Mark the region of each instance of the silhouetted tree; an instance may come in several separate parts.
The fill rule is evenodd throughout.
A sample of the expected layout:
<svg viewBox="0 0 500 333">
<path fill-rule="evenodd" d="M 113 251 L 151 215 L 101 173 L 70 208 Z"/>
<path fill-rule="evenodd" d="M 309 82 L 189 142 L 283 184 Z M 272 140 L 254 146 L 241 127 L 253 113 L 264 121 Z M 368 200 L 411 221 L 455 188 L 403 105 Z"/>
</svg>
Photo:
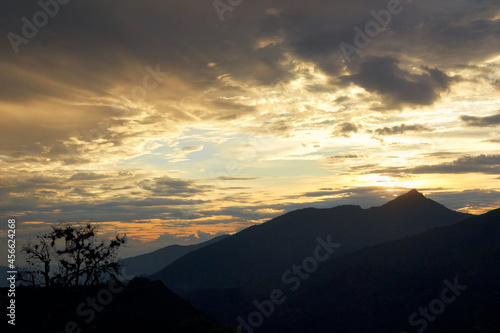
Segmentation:
<svg viewBox="0 0 500 333">
<path fill-rule="evenodd" d="M 31 286 L 45 286 L 84 287 L 98 284 L 109 278 L 118 276 L 120 266 L 117 261 L 117 252 L 120 246 L 126 243 L 126 236 L 116 235 L 114 239 L 98 239 L 97 227 L 89 224 L 74 226 L 69 224 L 53 226 L 51 232 L 37 236 L 37 242 L 30 241 L 23 246 L 21 251 L 25 254 L 26 260 L 30 267 L 29 271 L 21 273 L 21 280 Z"/>
</svg>

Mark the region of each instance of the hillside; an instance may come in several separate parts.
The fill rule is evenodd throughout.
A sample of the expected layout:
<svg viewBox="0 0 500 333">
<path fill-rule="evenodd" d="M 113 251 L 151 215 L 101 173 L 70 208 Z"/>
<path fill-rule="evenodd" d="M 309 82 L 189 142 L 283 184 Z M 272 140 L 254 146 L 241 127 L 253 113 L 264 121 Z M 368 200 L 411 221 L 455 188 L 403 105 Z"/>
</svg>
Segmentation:
<svg viewBox="0 0 500 333">
<path fill-rule="evenodd" d="M 114 332 L 134 333 L 141 332 L 150 332 L 203 333 L 207 332 L 222 333 L 236 332 L 235 328 L 222 325 L 195 308 L 158 282 L 154 283 L 144 279 L 136 278 L 126 286 L 118 285 L 103 285 L 81 290 L 77 293 L 73 290 L 58 288 L 46 288 L 18 287 L 16 294 L 16 331 L 44 333 L 53 332 L 82 332 L 91 333 Z M 4 310 L 7 306 L 6 289 L 0 289 L 0 305 Z M 6 319 L 1 324 L 6 327 Z"/>
<path fill-rule="evenodd" d="M 281 275 L 259 280 L 237 288 L 217 289 L 192 292 L 188 297 L 195 304 L 223 322 L 236 323 L 238 317 L 248 319 L 248 315 L 256 310 L 254 300 L 261 303 L 270 298 L 270 291 L 277 289 L 282 290 L 286 301 L 276 306 L 273 314 L 258 328 L 258 332 L 347 332 L 414 332 L 425 325 L 421 316 L 416 316 L 410 323 L 410 316 L 421 308 L 428 307 L 433 300 L 440 299 L 443 291 L 447 286 L 444 281 L 454 284 L 456 277 L 458 284 L 468 286 L 452 304 L 446 305 L 446 310 L 432 322 L 427 322 L 426 332 L 497 332 L 500 325 L 500 264 L 500 208 L 484 215 L 473 217 L 454 225 L 434 229 L 418 235 L 366 248 L 341 257 L 334 258 L 322 264 L 304 280 L 296 290 L 292 290 L 295 284 L 284 282 Z"/>
<path fill-rule="evenodd" d="M 473 217 L 455 225 L 432 230 L 417 236 L 365 249 L 328 262 L 310 277 L 296 293 L 290 294 L 288 300 L 259 332 L 275 332 L 277 328 L 288 332 L 303 332 L 307 329 L 316 332 L 340 331 L 345 332 L 398 332 L 405 330 L 411 332 L 424 327 L 421 315 L 415 317 L 411 325 L 408 318 L 421 307 L 427 306 L 435 299 L 441 299 L 442 292 L 446 286 L 445 280 L 467 286 L 445 310 L 434 322 L 429 321 L 426 332 L 497 332 L 500 325 L 500 250 L 500 208 L 481 216 Z"/>
<path fill-rule="evenodd" d="M 127 275 L 134 276 L 150 275 L 164 268 L 183 256 L 193 251 L 214 243 L 230 236 L 228 235 L 222 235 L 201 243 L 193 245 L 171 245 L 149 253 L 137 256 L 126 258 L 119 261 L 126 269 Z"/>
<path fill-rule="evenodd" d="M 453 211 L 425 197 L 413 189 L 408 193 L 380 207 L 363 209 L 358 206 L 340 206 L 329 209 L 318 209 L 310 208 L 294 211 L 278 217 L 260 225 L 253 226 L 203 249 L 191 252 L 159 272 L 149 277 L 153 280 L 160 280 L 182 296 L 193 291 L 217 288 L 237 287 L 259 279 L 281 273 L 291 265 L 310 255 L 311 251 L 317 246 L 317 237 L 325 240 L 330 236 L 332 242 L 342 244 L 332 255 L 332 257 L 343 255 L 367 246 L 378 244 L 422 232 L 431 228 L 454 224 L 470 216 Z"/>
</svg>

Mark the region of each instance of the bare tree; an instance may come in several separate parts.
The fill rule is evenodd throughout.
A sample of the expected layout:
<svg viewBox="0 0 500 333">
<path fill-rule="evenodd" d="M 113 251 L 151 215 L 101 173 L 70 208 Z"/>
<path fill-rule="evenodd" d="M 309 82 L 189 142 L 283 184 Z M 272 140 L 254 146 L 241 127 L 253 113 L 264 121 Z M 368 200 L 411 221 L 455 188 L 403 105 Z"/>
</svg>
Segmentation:
<svg viewBox="0 0 500 333">
<path fill-rule="evenodd" d="M 29 242 L 24 245 L 21 250 L 26 256 L 26 260 L 30 267 L 30 271 L 21 273 L 21 280 L 30 285 L 37 286 L 52 286 L 81 287 L 99 284 L 109 278 L 115 277 L 119 272 L 120 266 L 117 262 L 117 252 L 120 246 L 126 243 L 126 236 L 117 235 L 112 239 L 98 239 L 97 227 L 89 224 L 74 226 L 68 224 L 56 226 L 51 226 L 53 230 L 49 233 L 37 236 L 37 242 Z"/>
</svg>

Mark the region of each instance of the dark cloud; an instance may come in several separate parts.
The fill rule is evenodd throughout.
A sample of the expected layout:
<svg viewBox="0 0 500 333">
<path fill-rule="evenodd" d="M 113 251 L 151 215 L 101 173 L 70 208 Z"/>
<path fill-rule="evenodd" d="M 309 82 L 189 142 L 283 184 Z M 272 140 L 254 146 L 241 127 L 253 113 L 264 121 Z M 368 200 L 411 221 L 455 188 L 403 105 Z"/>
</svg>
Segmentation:
<svg viewBox="0 0 500 333">
<path fill-rule="evenodd" d="M 147 100 L 156 106 L 156 112 L 133 122 L 151 125 L 166 120 L 164 102 L 209 93 L 203 105 L 214 110 L 205 120 L 229 121 L 255 113 L 253 106 L 219 99 L 247 93 L 241 82 L 254 85 L 278 85 L 304 74 L 295 67 L 297 60 L 305 61 L 319 68 L 337 82 L 338 76 L 347 72 L 339 46 L 341 42 L 353 43 L 355 26 L 362 27 L 373 18 L 369 11 L 387 8 L 386 0 L 370 1 L 369 5 L 362 1 L 276 1 L 258 0 L 236 7 L 221 23 L 210 1 L 201 3 L 147 0 L 125 5 L 117 0 L 104 2 L 91 0 L 84 3 L 72 2 L 60 6 L 59 13 L 26 44 L 20 45 L 20 52 L 15 54 L 7 38 L 0 40 L 0 99 L 20 104 L 15 116 L 6 115 L 0 122 L 5 129 L 4 136 L 11 137 L 21 131 L 25 134 L 14 143 L 1 139 L 0 148 L 10 154 L 17 150 L 28 150 L 33 155 L 39 155 L 35 142 L 51 147 L 79 132 L 98 128 L 99 121 L 108 116 L 102 106 L 83 106 L 89 101 L 104 100 L 110 97 L 130 96 L 134 86 L 141 85 L 147 67 L 154 68 L 159 65 L 162 71 L 170 73 L 157 90 L 148 92 Z M 360 55 L 361 68 L 349 66 L 347 80 L 382 96 L 386 105 L 431 105 L 450 87 L 450 79 L 436 63 L 437 59 L 447 65 L 465 65 L 479 57 L 487 58 L 497 53 L 499 21 L 494 19 L 499 7 L 497 2 L 470 1 L 456 2 L 445 0 L 438 3 L 428 0 L 416 2 L 401 0 L 405 10 L 392 20 L 386 32 L 381 33 Z M 41 8 L 34 1 L 5 1 L 2 5 L 4 15 L 1 28 L 5 35 L 9 32 L 21 34 L 23 16 L 30 18 Z M 58 117 L 37 118 L 32 103 L 50 102 L 47 110 L 56 110 Z M 409 54 L 424 67 L 417 73 L 411 72 L 399 62 L 403 53 Z M 88 163 L 88 158 L 64 157 L 59 155 L 46 157 L 71 165 Z M 101 137 L 114 146 L 126 145 L 124 138 L 114 132 Z M 171 111 L 174 121 L 188 121 L 185 113 Z M 333 91 L 336 87 L 311 85 L 311 91 Z M 220 79 L 223 75 L 240 81 L 229 83 Z M 391 38 L 391 48 L 387 48 L 386 38 Z M 379 56 L 375 62 L 369 55 Z M 377 71 L 374 67 L 383 66 Z"/>
<path fill-rule="evenodd" d="M 363 208 L 368 208 L 381 205 L 394 198 L 394 195 L 401 195 L 406 193 L 412 189 L 401 187 L 396 187 L 390 188 L 394 191 L 389 196 L 386 189 L 382 187 L 372 186 L 364 186 L 360 187 L 346 188 L 310 192 L 302 193 L 296 197 L 315 198 L 323 198 L 313 204 L 309 203 L 293 205 L 295 209 L 310 207 L 325 208 L 329 208 L 341 205 L 359 205 Z"/>
<path fill-rule="evenodd" d="M 368 91 L 379 94 L 383 98 L 387 100 L 386 104 L 392 104 L 393 106 L 404 105 L 432 105 L 439 98 L 441 93 L 448 90 L 453 79 L 440 70 L 426 67 L 422 68 L 423 73 L 419 74 L 410 73 L 400 68 L 398 59 L 391 57 L 368 57 L 361 65 L 359 72 L 356 74 L 342 77 L 341 81 L 348 83 L 353 83 L 362 87 Z"/>
<path fill-rule="evenodd" d="M 433 165 L 421 166 L 416 167 L 410 170 L 413 173 L 417 173 L 421 174 L 430 173 L 475 173 L 496 174 L 500 174 L 500 155 L 479 155 L 477 156 L 463 156 L 452 162 Z"/>
<path fill-rule="evenodd" d="M 76 221 L 93 216 L 102 221 L 129 221 L 185 217 L 179 209 L 218 200 L 216 196 L 201 200 L 191 200 L 213 189 L 192 180 L 153 176 L 141 181 L 143 176 L 109 174 L 109 178 L 102 178 L 102 163 L 147 170 L 150 165 L 126 163 L 146 153 L 144 142 L 162 142 L 195 122 L 212 128 L 239 131 L 246 120 L 264 120 L 260 126 L 269 136 L 290 137 L 295 129 L 307 132 L 316 125 L 347 136 L 361 131 L 361 123 L 355 123 L 367 104 L 374 106 L 373 95 L 383 101 L 380 109 L 428 106 L 438 101 L 441 95 L 453 87 L 452 74 L 466 69 L 476 77 L 487 77 L 497 88 L 495 64 L 480 62 L 498 55 L 500 1 L 402 0 L 404 11 L 347 66 L 338 44 L 354 42 L 354 27 L 362 28 L 373 18 L 369 13 L 387 8 L 387 0 L 324 1 L 274 0 L 244 1 L 220 21 L 211 1 L 141 1 L 99 0 L 73 1 L 59 7 L 59 13 L 15 54 L 7 37 L 9 31 L 21 35 L 22 17 L 30 19 L 40 8 L 36 0 L 8 0 L 1 3 L 0 39 L 0 126 L 2 130 L 0 157 L 10 178 L 3 180 L 0 190 L 2 212 L 12 213 L 26 221 L 56 221 L 60 218 Z M 234 207 L 219 211 L 194 209 L 191 219 L 214 218 L 206 223 L 223 223 L 214 216 L 226 214 L 235 217 L 224 221 L 248 225 L 247 219 L 261 219 L 273 216 L 254 207 L 289 210 L 308 206 L 329 207 L 344 203 L 383 203 L 384 189 L 314 190 L 299 197 L 307 201 L 299 204 L 283 199 L 280 205 L 254 199 L 255 193 L 225 193 L 224 202 L 234 202 Z M 435 172 L 455 173 L 476 172 L 496 174 L 499 167 L 496 155 L 465 156 L 449 163 L 386 169 L 387 174 Z M 150 67 L 170 74 L 140 102 L 132 96 L 133 89 L 142 85 Z M 384 128 L 377 116 L 379 135 L 391 135 L 424 130 L 411 124 Z M 498 118 L 465 116 L 461 120 L 468 126 L 495 126 Z M 297 91 L 309 91 L 311 104 L 324 104 L 307 110 L 287 83 L 297 81 Z M 372 164 L 348 167 L 351 172 L 369 172 L 381 166 Z M 374 94 L 351 93 L 342 89 L 352 83 Z M 346 153 L 326 159 L 331 163 L 359 155 Z M 178 157 L 193 150 L 198 143 L 186 143 L 187 147 L 180 148 Z M 52 176 L 43 176 L 25 170 L 44 170 Z M 241 180 L 245 177 L 229 177 L 221 180 Z M 324 118 L 319 120 L 309 116 L 320 113 Z M 465 201 L 471 199 L 464 195 L 456 198 Z M 400 123 L 404 117 L 389 120 Z M 337 148 L 326 154 L 339 154 Z M 100 167 L 86 168 L 96 162 Z M 112 108 L 127 112 L 114 113 Z"/>
<path fill-rule="evenodd" d="M 260 0 L 238 6 L 234 11 L 225 13 L 226 20 L 221 24 L 211 2 L 199 3 L 173 1 L 163 2 L 148 0 L 126 5 L 117 0 L 103 2 L 92 0 L 84 3 L 73 2 L 60 7 L 59 13 L 26 45 L 20 45 L 21 52 L 16 55 L 6 37 L 2 42 L 2 58 L 9 62 L 26 61 L 24 54 L 37 54 L 36 58 L 29 59 L 24 65 L 32 70 L 104 96 L 113 86 L 116 79 L 135 85 L 142 78 L 134 79 L 133 73 L 124 72 L 130 62 L 138 62 L 142 67 L 163 64 L 162 68 L 192 87 L 203 89 L 218 84 L 217 76 L 228 73 L 236 77 L 266 85 L 287 81 L 295 75 L 285 61 L 288 54 L 313 63 L 334 78 L 344 67 L 344 60 L 339 48 L 341 42 L 353 42 L 356 26 L 363 28 L 373 18 L 369 11 L 387 8 L 387 0 L 370 1 L 369 5 L 361 1 L 331 1 L 312 0 L 307 2 L 278 0 L 272 2 Z M 393 18 L 389 27 L 396 45 L 415 40 L 425 44 L 437 54 L 455 52 L 466 48 L 468 52 L 460 55 L 467 64 L 471 53 L 481 53 L 486 57 L 493 52 L 494 39 L 487 45 L 477 43 L 498 36 L 498 21 L 492 20 L 499 4 L 473 1 L 455 2 L 444 0 L 438 4 L 429 0 L 416 2 L 402 0 L 404 11 Z M 7 98 L 24 99 L 54 95 L 56 89 L 32 78 L 30 92 L 23 88 L 29 78 L 17 75 L 14 67 L 10 67 L 4 82 L 15 82 L 0 91 Z M 8 16 L 3 22 L 4 31 L 21 34 L 21 16 L 30 17 L 41 8 L 30 1 L 10 1 L 2 5 Z M 75 93 L 79 90 L 60 89 L 57 95 Z M 369 45 L 375 52 L 385 45 Z M 391 33 L 385 31 L 376 39 L 382 39 Z M 209 62 L 217 63 L 215 67 L 207 68 Z M 472 43 L 477 47 L 470 51 Z M 424 57 L 429 54 L 414 54 Z"/>
<path fill-rule="evenodd" d="M 261 177 L 229 177 L 221 176 L 216 178 L 214 178 L 218 180 L 229 181 L 237 181 L 244 180 L 242 181 L 251 180 L 258 180 L 263 178 Z"/>
<path fill-rule="evenodd" d="M 353 39 L 352 28 L 344 28 L 341 30 L 333 30 L 322 31 L 309 35 L 303 37 L 294 42 L 294 50 L 297 56 L 308 61 L 313 61 L 325 72 L 334 77 L 339 73 L 340 73 L 344 65 L 344 60 L 339 50 L 339 44 L 347 40 L 349 41 Z"/>
<path fill-rule="evenodd" d="M 107 175 L 99 174 L 92 172 L 81 172 L 73 175 L 69 178 L 69 181 L 81 181 L 96 180 L 100 179 L 109 178 L 109 176 Z"/>
<path fill-rule="evenodd" d="M 344 160 L 353 159 L 363 158 L 363 156 L 352 154 L 340 154 L 342 155 L 337 155 L 329 156 L 325 158 L 325 162 L 328 164 L 334 164 Z"/>
<path fill-rule="evenodd" d="M 236 103 L 224 100 L 217 100 L 210 103 L 213 108 L 216 108 L 217 111 L 215 116 L 216 120 L 232 120 L 252 113 L 256 111 L 255 107 L 253 106 Z"/>
<path fill-rule="evenodd" d="M 375 133 L 379 135 L 396 135 L 405 134 L 408 132 L 417 132 L 432 131 L 431 129 L 424 125 L 416 124 L 412 125 L 400 124 L 402 125 L 398 125 L 390 127 L 386 127 L 380 128 L 375 130 Z"/>
<path fill-rule="evenodd" d="M 166 176 L 158 178 L 150 179 L 144 179 L 137 183 L 138 186 L 156 196 L 191 197 L 195 195 L 203 192 L 201 188 L 197 187 L 194 181 L 188 180 L 184 180 L 176 179 Z"/>
<path fill-rule="evenodd" d="M 445 190 L 430 194 L 428 197 L 442 204 L 451 209 L 459 209 L 467 206 L 476 207 L 485 207 L 491 209 L 495 209 L 500 207 L 500 191 L 485 189 L 473 189 L 461 191 L 447 191 Z"/>
<path fill-rule="evenodd" d="M 391 26 L 398 44 L 394 44 L 394 51 L 404 49 L 406 54 L 417 55 L 420 59 L 426 59 L 427 63 L 436 66 L 446 66 L 472 63 L 488 59 L 497 53 L 496 46 L 500 40 L 498 15 L 500 8 L 500 3 L 493 1 L 464 1 L 442 0 L 438 1 L 428 0 L 405 2 L 404 19 L 392 22 Z"/>
<path fill-rule="evenodd" d="M 309 192 L 302 194 L 302 196 L 307 197 L 321 197 L 330 196 L 336 194 L 336 192 L 332 191 L 317 191 L 313 192 Z"/>
<path fill-rule="evenodd" d="M 358 125 L 355 124 L 350 122 L 346 122 L 342 123 L 337 126 L 337 130 L 341 135 L 348 136 L 352 133 L 358 133 L 359 129 Z"/>
<path fill-rule="evenodd" d="M 362 168 L 366 174 L 381 174 L 394 177 L 398 176 L 405 176 L 409 174 L 456 174 L 471 173 L 494 174 L 500 174 L 500 155 L 483 155 L 471 156 L 463 156 L 453 161 L 430 165 L 422 165 L 411 168 L 403 167 L 388 167 L 379 169 L 377 165 L 367 165 Z M 357 171 L 352 168 L 352 170 Z"/>
<path fill-rule="evenodd" d="M 196 244 L 207 241 L 215 237 L 225 235 L 227 234 L 223 232 L 213 233 L 215 234 L 208 233 L 198 230 L 196 234 L 192 234 L 188 236 L 184 236 L 175 234 L 165 233 L 160 235 L 153 243 L 161 244 L 161 246 L 166 246 L 176 244 L 189 245 Z"/>
<path fill-rule="evenodd" d="M 433 24 L 432 31 L 435 33 L 430 36 L 437 44 L 446 45 L 453 48 L 461 48 L 465 44 L 473 43 L 476 44 L 484 40 L 492 35 L 500 35 L 500 22 L 496 21 L 480 19 L 460 24 L 452 24 L 443 20 Z"/>
<path fill-rule="evenodd" d="M 490 116 L 481 117 L 473 116 L 461 116 L 460 119 L 467 124 L 466 125 L 466 126 L 473 127 L 491 127 L 500 125 L 500 113 L 498 113 L 498 114 Z"/>
</svg>

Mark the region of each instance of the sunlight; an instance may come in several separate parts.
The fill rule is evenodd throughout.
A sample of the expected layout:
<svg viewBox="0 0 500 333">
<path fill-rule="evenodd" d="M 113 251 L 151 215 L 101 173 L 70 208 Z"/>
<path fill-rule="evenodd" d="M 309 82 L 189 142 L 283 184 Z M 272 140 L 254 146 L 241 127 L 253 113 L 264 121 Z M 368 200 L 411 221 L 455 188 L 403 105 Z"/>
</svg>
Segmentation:
<svg viewBox="0 0 500 333">
<path fill-rule="evenodd" d="M 363 186 L 374 186 L 378 187 L 397 188 L 405 188 L 412 189 L 421 187 L 422 185 L 420 181 L 401 180 L 389 176 L 377 175 L 367 175 L 363 180 Z"/>
</svg>

